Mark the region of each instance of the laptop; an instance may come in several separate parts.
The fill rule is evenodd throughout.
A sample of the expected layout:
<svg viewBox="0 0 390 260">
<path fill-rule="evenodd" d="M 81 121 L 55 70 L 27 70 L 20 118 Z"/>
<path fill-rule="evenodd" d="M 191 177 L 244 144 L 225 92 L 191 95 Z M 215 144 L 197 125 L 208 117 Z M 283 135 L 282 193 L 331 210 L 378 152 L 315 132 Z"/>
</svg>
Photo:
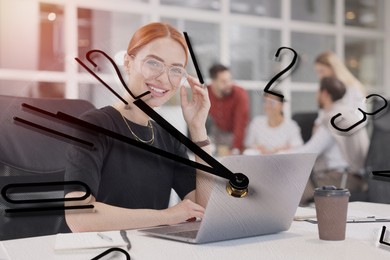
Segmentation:
<svg viewBox="0 0 390 260">
<path fill-rule="evenodd" d="M 226 190 L 227 180 L 216 176 L 206 208 L 203 219 L 199 221 L 144 229 L 138 230 L 149 235 L 197 244 L 270 234 L 281 232 L 289 229 L 314 164 L 317 154 L 304 154 L 253 155 L 243 155 L 223 157 L 220 162 L 233 172 L 241 172 L 249 178 L 248 195 L 242 198 L 231 197 Z"/>
</svg>

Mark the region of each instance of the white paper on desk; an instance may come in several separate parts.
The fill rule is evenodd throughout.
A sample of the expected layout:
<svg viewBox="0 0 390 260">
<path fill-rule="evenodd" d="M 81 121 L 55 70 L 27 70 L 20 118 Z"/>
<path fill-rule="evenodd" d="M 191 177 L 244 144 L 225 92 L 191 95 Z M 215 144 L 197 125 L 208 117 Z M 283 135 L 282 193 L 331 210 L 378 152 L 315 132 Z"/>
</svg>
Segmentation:
<svg viewBox="0 0 390 260">
<path fill-rule="evenodd" d="M 87 232 L 75 233 L 57 234 L 55 244 L 55 250 L 63 250 L 82 249 L 86 249 L 115 247 L 119 247 L 126 246 L 126 242 L 122 238 L 119 231 L 108 231 L 110 232 Z M 105 240 L 98 236 L 97 233 L 100 233 L 112 238 L 112 241 Z"/>
<path fill-rule="evenodd" d="M 309 220 L 309 223 L 310 222 L 315 224 L 317 221 L 315 208 L 307 207 L 298 207 L 294 220 L 300 221 Z M 366 218 L 373 215 L 369 212 L 363 211 L 362 210 L 348 209 L 347 217 L 347 221 L 360 220 L 358 219 Z M 376 215 L 375 218 L 388 218 L 390 217 Z"/>
<path fill-rule="evenodd" d="M 3 244 L 3 243 L 0 242 L 0 260 L 10 260 L 10 258 Z"/>
</svg>

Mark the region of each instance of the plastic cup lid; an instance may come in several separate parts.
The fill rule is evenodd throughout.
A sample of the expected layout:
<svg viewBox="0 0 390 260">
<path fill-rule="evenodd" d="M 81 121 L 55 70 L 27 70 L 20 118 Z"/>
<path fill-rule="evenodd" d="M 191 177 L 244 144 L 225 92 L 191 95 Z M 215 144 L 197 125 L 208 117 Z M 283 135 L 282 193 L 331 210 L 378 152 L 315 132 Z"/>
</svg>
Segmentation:
<svg viewBox="0 0 390 260">
<path fill-rule="evenodd" d="M 323 186 L 319 188 L 317 188 L 315 189 L 314 194 L 316 196 L 350 196 L 350 193 L 348 189 L 337 188 L 334 186 Z"/>
</svg>

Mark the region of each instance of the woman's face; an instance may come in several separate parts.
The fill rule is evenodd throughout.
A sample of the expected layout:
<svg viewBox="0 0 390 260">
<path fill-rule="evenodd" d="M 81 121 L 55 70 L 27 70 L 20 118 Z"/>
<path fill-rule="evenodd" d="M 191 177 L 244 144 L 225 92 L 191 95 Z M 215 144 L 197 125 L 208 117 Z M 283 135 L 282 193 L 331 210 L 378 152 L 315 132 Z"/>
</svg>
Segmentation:
<svg viewBox="0 0 390 260">
<path fill-rule="evenodd" d="M 320 80 L 325 77 L 330 77 L 334 76 L 334 72 L 333 71 L 330 67 L 323 64 L 317 63 L 315 63 L 315 69 L 318 79 Z"/>
<path fill-rule="evenodd" d="M 268 116 L 272 116 L 276 114 L 281 114 L 283 109 L 283 104 L 278 98 L 271 95 L 266 94 L 263 99 L 263 106 L 264 110 L 267 115 Z"/>
<path fill-rule="evenodd" d="M 141 99 L 151 107 L 157 107 L 162 105 L 170 99 L 175 93 L 183 81 L 183 77 L 180 76 L 185 74 L 184 66 L 186 56 L 183 47 L 177 42 L 170 38 L 161 38 L 154 40 L 139 50 L 135 56 L 128 56 L 124 58 L 128 61 L 127 70 L 129 74 L 129 80 L 128 85 L 132 93 L 137 96 L 150 90 L 150 93 Z M 179 73 L 184 72 L 184 74 Z"/>
</svg>

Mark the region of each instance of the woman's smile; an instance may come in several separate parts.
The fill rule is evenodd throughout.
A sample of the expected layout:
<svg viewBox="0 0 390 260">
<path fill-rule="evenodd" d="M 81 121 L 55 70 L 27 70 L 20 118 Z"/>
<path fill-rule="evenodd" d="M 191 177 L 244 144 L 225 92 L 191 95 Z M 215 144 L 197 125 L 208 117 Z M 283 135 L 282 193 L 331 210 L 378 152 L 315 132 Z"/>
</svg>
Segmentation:
<svg viewBox="0 0 390 260">
<path fill-rule="evenodd" d="M 169 92 L 169 89 L 163 87 L 159 85 L 150 83 L 145 83 L 146 86 L 151 93 L 152 96 L 155 97 L 162 97 Z"/>
</svg>

